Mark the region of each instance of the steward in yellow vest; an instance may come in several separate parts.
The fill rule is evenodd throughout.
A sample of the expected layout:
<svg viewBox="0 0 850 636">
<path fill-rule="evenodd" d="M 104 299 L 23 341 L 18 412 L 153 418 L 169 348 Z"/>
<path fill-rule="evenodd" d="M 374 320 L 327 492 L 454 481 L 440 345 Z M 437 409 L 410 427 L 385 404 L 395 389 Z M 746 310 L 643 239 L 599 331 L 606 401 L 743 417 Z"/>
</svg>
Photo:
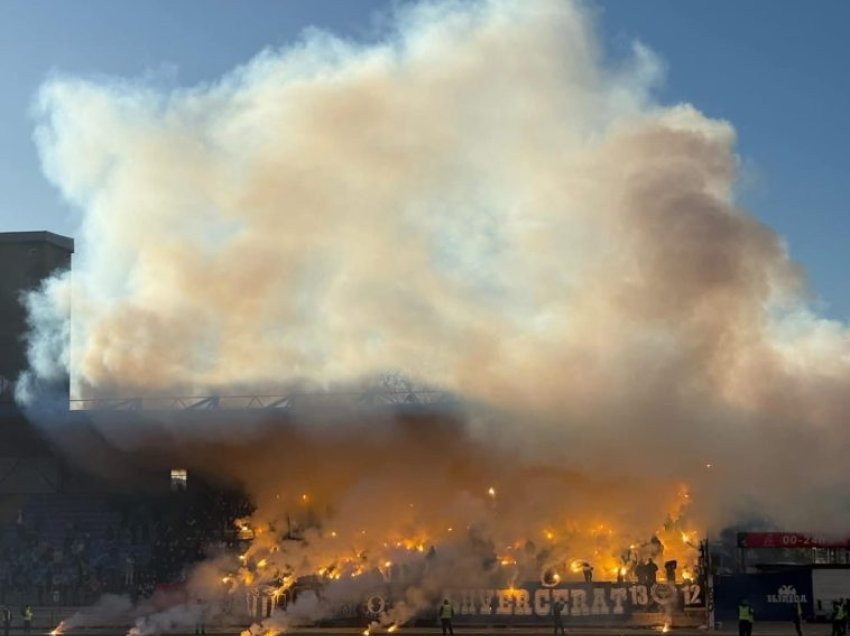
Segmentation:
<svg viewBox="0 0 850 636">
<path fill-rule="evenodd" d="M 742 600 L 738 607 L 739 625 L 739 636 L 751 636 L 752 632 L 752 628 L 754 621 L 754 613 L 753 609 L 747 600 Z"/>
<path fill-rule="evenodd" d="M 440 620 L 443 636 L 454 636 L 453 628 L 451 620 L 454 613 L 453 607 L 448 599 L 445 599 L 439 608 L 438 612 Z"/>
</svg>

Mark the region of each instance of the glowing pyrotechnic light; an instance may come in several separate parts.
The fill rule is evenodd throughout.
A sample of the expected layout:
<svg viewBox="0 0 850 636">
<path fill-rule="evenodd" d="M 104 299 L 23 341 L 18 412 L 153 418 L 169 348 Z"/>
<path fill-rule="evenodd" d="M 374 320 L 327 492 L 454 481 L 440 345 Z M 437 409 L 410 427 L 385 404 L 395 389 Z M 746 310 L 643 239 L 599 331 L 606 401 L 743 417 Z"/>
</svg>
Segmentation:
<svg viewBox="0 0 850 636">
<path fill-rule="evenodd" d="M 553 532 L 548 530 L 546 532 L 545 530 L 545 535 L 546 539 L 550 541 L 554 540 L 555 536 Z"/>
<path fill-rule="evenodd" d="M 416 550 L 421 553 L 425 551 L 425 548 L 423 544 L 420 544 L 416 546 Z"/>
<path fill-rule="evenodd" d="M 384 564 L 384 565 L 386 568 L 390 568 L 392 566 L 392 562 L 390 561 L 386 561 Z"/>
<path fill-rule="evenodd" d="M 221 580 L 222 583 L 225 584 L 229 583 L 232 579 L 232 577 L 228 576 L 223 576 Z"/>
<path fill-rule="evenodd" d="M 575 573 L 581 572 L 584 567 L 585 567 L 586 561 L 576 559 L 571 562 L 570 566 L 570 570 Z"/>
<path fill-rule="evenodd" d="M 306 494 L 302 494 L 301 499 L 303 503 L 305 503 L 309 502 L 309 496 Z"/>
<path fill-rule="evenodd" d="M 663 633 L 668 633 L 670 630 L 670 625 L 669 623 L 665 623 L 662 628 L 661 631 Z"/>
<path fill-rule="evenodd" d="M 697 535 L 697 531 L 692 531 L 686 532 L 682 531 L 681 536 L 682 542 L 686 544 L 690 544 L 691 542 L 695 541 Z"/>
<path fill-rule="evenodd" d="M 265 568 L 268 564 L 267 560 L 266 559 L 262 559 L 257 563 L 257 567 L 260 568 Z"/>
<path fill-rule="evenodd" d="M 334 531 L 333 530 L 330 534 L 330 535 L 332 538 L 336 538 L 337 537 L 337 533 Z"/>
<path fill-rule="evenodd" d="M 494 498 L 496 496 L 496 492 L 495 488 L 491 486 L 488 490 L 488 495 L 492 498 Z"/>
<path fill-rule="evenodd" d="M 63 633 L 64 623 L 64 621 L 61 621 L 50 633 L 51 636 L 58 636 Z"/>
<path fill-rule="evenodd" d="M 452 531 L 453 533 L 453 528 L 448 526 L 447 531 L 451 533 Z"/>
<path fill-rule="evenodd" d="M 243 554 L 242 554 L 238 557 L 240 561 L 245 562 L 247 558 L 247 555 Z"/>
<path fill-rule="evenodd" d="M 713 466 L 713 464 L 711 463 L 706 463 L 705 466 L 706 469 L 711 469 Z"/>
<path fill-rule="evenodd" d="M 398 627 L 398 625 L 394 623 L 388 627 L 387 632 L 390 633 L 397 631 Z"/>
<path fill-rule="evenodd" d="M 369 627 L 362 632 L 362 636 L 370 636 L 370 632 Z"/>
</svg>

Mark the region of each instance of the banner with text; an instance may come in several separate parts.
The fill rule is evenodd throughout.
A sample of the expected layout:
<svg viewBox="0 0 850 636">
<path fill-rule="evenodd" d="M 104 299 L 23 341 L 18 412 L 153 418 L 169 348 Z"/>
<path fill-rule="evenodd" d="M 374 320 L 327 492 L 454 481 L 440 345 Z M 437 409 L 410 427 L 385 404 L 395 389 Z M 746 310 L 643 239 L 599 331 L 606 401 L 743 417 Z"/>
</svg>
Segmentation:
<svg viewBox="0 0 850 636">
<path fill-rule="evenodd" d="M 535 583 L 507 589 L 454 589 L 445 591 L 445 597 L 450 599 L 454 607 L 456 623 L 542 623 L 552 621 L 552 605 L 557 601 L 563 603 L 562 617 L 565 623 L 596 623 L 627 622 L 638 614 L 662 613 L 669 614 L 692 610 L 697 613 L 706 609 L 705 587 L 699 582 L 672 585 L 660 583 L 651 586 L 600 582 L 564 584 L 548 587 Z M 365 602 L 366 614 L 376 617 L 392 609 L 392 599 L 376 593 Z"/>
</svg>

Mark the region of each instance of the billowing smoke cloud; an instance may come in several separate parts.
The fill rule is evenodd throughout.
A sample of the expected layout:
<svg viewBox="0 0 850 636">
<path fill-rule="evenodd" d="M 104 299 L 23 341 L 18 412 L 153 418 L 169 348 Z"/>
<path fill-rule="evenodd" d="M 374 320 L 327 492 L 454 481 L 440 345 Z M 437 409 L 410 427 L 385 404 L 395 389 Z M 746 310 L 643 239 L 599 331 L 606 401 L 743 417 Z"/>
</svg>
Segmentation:
<svg viewBox="0 0 850 636">
<path fill-rule="evenodd" d="M 790 528 L 839 529 L 850 521 L 849 508 L 833 505 L 849 473 L 843 419 L 850 408 L 850 351 L 846 326 L 817 318 L 807 307 L 801 275 L 778 236 L 735 205 L 736 159 L 732 125 L 706 117 L 690 105 L 661 106 L 651 97 L 663 65 L 642 45 L 617 64 L 606 60 L 585 7 L 561 0 L 490 0 L 481 2 L 428 2 L 405 8 L 381 42 L 361 45 L 312 31 L 288 49 L 266 52 L 212 84 L 170 90 L 145 82 L 54 78 L 39 93 L 37 139 L 47 176 L 84 215 L 74 273 L 54 280 L 30 301 L 32 368 L 23 390 L 70 368 L 76 396 L 115 396 L 279 390 L 298 382 L 324 388 L 356 384 L 385 372 L 399 372 L 421 384 L 447 388 L 475 405 L 458 429 L 430 425 L 416 435 L 383 430 L 379 442 L 355 423 L 305 424 L 286 441 L 287 478 L 276 478 L 282 455 L 267 448 L 228 447 L 212 464 L 241 479 L 261 506 L 255 523 L 280 522 L 309 493 L 323 522 L 302 569 L 312 572 L 333 560 L 318 557 L 335 531 L 349 538 L 381 528 L 402 540 L 445 538 L 449 528 L 487 528 L 483 540 L 541 536 L 548 526 L 576 537 L 558 558 L 616 555 L 623 545 L 605 545 L 608 523 L 629 539 L 652 536 L 670 513 L 668 530 L 680 532 L 685 507 L 699 530 L 758 513 Z M 55 351 L 60 344 L 68 298 L 74 299 L 70 350 Z M 486 492 L 493 483 L 503 498 L 497 515 Z"/>
</svg>

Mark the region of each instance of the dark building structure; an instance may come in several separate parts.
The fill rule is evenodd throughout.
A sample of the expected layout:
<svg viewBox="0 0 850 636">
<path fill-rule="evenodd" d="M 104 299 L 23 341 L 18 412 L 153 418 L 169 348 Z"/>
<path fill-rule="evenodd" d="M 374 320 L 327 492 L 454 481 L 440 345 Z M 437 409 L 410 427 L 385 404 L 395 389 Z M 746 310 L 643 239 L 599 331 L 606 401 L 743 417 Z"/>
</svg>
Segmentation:
<svg viewBox="0 0 850 636">
<path fill-rule="evenodd" d="M 13 402 L 14 381 L 27 367 L 26 344 L 22 336 L 27 332 L 26 313 L 21 301 L 21 294 L 37 288 L 41 282 L 58 270 L 70 269 L 74 245 L 73 239 L 45 231 L 0 233 L 0 402 Z"/>
<path fill-rule="evenodd" d="M 14 401 L 14 383 L 21 373 L 27 369 L 26 343 L 24 337 L 27 330 L 26 311 L 22 303 L 22 294 L 35 289 L 54 272 L 70 268 L 74 244 L 72 239 L 45 231 L 0 233 L 0 518 L 4 518 L 16 509 L 15 497 L 23 494 L 54 492 L 59 489 L 62 469 L 56 455 L 40 431 L 28 421 Z"/>
</svg>

